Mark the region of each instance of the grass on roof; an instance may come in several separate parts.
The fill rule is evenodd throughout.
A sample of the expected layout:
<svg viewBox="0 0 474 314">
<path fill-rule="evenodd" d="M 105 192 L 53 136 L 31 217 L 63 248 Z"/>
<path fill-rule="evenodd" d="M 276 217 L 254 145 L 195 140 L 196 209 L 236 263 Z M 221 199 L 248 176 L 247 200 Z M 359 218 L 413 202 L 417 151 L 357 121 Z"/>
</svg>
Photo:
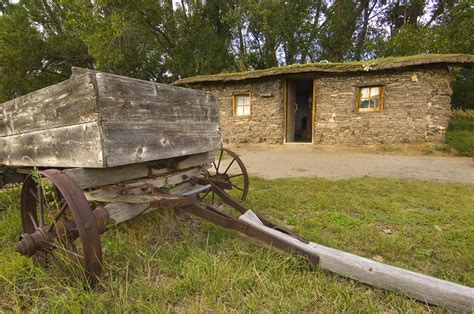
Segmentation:
<svg viewBox="0 0 474 314">
<path fill-rule="evenodd" d="M 278 66 L 264 69 L 253 70 L 238 72 L 222 72 L 217 74 L 207 75 L 200 75 L 192 77 L 193 78 L 227 77 L 230 76 L 244 76 L 248 74 L 256 74 L 274 70 L 283 70 L 299 68 L 316 67 L 323 67 L 340 69 L 351 68 L 357 66 L 371 66 L 390 62 L 397 63 L 416 60 L 429 59 L 435 57 L 453 57 L 460 56 L 460 54 L 420 54 L 422 55 L 400 56 L 395 56 L 361 61 L 339 62 L 327 62 L 329 63 L 322 62 L 299 64 L 294 64 L 282 66 Z"/>
</svg>

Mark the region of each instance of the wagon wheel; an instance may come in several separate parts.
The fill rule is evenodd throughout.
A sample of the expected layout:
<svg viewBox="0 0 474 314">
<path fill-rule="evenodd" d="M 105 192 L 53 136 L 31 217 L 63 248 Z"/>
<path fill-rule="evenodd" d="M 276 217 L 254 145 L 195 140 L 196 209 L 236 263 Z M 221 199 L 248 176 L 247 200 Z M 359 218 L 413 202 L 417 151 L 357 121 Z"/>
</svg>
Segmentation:
<svg viewBox="0 0 474 314">
<path fill-rule="evenodd" d="M 63 172 L 51 169 L 35 174 L 30 175 L 25 179 L 21 193 L 21 216 L 23 232 L 17 245 L 17 251 L 23 255 L 30 256 L 36 261 L 43 265 L 56 266 L 68 273 L 76 276 L 92 285 L 96 283 L 101 271 L 102 252 L 98 228 L 95 217 L 83 193 L 73 180 Z"/>
<path fill-rule="evenodd" d="M 219 156 L 217 160 L 213 162 L 212 167 L 208 170 L 206 170 L 205 177 L 213 183 L 227 192 L 231 191 L 231 196 L 241 201 L 245 200 L 247 196 L 249 188 L 249 179 L 247 171 L 242 161 L 237 154 L 226 148 L 222 148 L 218 153 Z M 216 195 L 212 190 L 209 190 L 201 195 L 202 200 L 210 195 L 210 202 L 214 203 Z"/>
</svg>

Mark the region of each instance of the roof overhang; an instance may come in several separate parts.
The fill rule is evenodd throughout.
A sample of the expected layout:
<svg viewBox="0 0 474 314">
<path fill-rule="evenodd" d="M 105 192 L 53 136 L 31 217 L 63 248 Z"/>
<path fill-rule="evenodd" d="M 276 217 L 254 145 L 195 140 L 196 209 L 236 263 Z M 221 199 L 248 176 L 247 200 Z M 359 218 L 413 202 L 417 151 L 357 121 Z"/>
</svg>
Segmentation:
<svg viewBox="0 0 474 314">
<path fill-rule="evenodd" d="M 474 55 L 460 54 L 443 55 L 439 54 L 430 54 L 428 55 L 420 55 L 401 57 L 392 57 L 362 61 L 342 63 L 322 63 L 324 62 L 305 64 L 297 64 L 252 71 L 232 73 L 223 73 L 212 75 L 206 75 L 190 77 L 181 79 L 172 83 L 172 85 L 177 85 L 198 84 L 212 82 L 220 82 L 237 81 L 292 74 L 317 72 L 330 73 L 369 72 L 403 68 L 426 65 L 443 65 L 447 67 L 451 66 L 470 67 L 474 67 Z"/>
</svg>

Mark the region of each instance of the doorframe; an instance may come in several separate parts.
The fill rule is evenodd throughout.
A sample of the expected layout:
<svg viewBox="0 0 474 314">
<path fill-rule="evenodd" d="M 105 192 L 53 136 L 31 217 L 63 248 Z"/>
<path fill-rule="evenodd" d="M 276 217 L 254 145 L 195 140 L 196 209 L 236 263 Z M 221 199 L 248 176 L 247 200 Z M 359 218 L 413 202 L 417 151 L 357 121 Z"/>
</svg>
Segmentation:
<svg viewBox="0 0 474 314">
<path fill-rule="evenodd" d="M 283 139 L 283 143 L 285 144 L 289 143 L 287 141 L 287 83 L 288 79 L 286 78 L 285 77 L 283 84 L 283 96 L 284 114 L 284 126 Z"/>
<path fill-rule="evenodd" d="M 285 78 L 283 82 L 283 94 L 284 116 L 284 137 L 283 144 L 315 144 L 315 129 L 316 109 L 316 95 L 317 89 L 316 82 L 316 78 L 312 78 L 312 99 L 311 126 L 312 130 L 311 135 L 311 142 L 304 143 L 304 142 L 287 142 L 288 135 L 287 124 L 288 115 L 287 117 L 287 104 L 288 96 L 287 98 L 288 88 L 288 82 L 289 78 Z"/>
<path fill-rule="evenodd" d="M 311 143 L 313 144 L 315 143 L 316 129 L 315 123 L 316 119 L 316 101 L 317 91 L 316 78 L 313 78 L 313 82 L 312 100 L 312 132 L 311 137 L 312 135 Z"/>
</svg>

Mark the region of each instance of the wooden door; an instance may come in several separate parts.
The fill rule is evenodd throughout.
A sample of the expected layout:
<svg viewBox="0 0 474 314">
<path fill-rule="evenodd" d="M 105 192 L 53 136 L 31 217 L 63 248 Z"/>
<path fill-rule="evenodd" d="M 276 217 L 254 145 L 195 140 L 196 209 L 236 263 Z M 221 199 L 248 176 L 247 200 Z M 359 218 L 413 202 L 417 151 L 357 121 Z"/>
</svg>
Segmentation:
<svg viewBox="0 0 474 314">
<path fill-rule="evenodd" d="M 295 142 L 295 122 L 296 114 L 295 116 L 296 110 L 296 97 L 295 82 L 288 79 L 287 83 L 287 87 L 286 108 L 286 142 Z"/>
</svg>

